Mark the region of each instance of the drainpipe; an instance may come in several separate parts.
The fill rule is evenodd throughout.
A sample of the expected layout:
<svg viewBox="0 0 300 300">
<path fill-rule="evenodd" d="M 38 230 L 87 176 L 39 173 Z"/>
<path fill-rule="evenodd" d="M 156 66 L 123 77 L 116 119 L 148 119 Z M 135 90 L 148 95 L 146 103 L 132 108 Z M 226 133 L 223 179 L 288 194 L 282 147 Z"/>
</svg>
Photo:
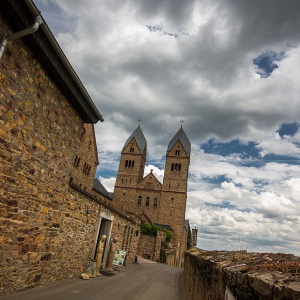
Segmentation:
<svg viewBox="0 0 300 300">
<path fill-rule="evenodd" d="M 0 45 L 0 60 L 6 47 L 8 42 L 22 37 L 33 33 L 38 30 L 39 26 L 43 23 L 43 20 L 41 16 L 40 15 L 35 18 L 35 22 L 33 25 L 26 29 L 22 30 L 10 35 L 5 37 L 2 41 Z"/>
</svg>

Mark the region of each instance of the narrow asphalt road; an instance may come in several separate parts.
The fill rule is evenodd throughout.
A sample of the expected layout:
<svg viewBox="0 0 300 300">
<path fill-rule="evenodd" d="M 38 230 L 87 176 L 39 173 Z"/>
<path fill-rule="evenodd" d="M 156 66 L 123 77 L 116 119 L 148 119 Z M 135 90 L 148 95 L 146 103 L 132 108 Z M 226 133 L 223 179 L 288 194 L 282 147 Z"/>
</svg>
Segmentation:
<svg viewBox="0 0 300 300">
<path fill-rule="evenodd" d="M 161 264 L 155 263 L 139 258 L 138 264 L 131 264 L 121 268 L 120 271 L 114 271 L 112 276 L 103 276 L 96 278 L 92 278 L 88 280 L 76 279 L 72 279 L 42 287 L 38 287 L 18 294 L 1 298 L 7 300 L 35 300 L 39 299 L 48 300 L 83 300 L 105 299 L 114 300 L 153 300 L 157 299 L 170 300 L 184 300 L 183 269 L 168 266 Z"/>
</svg>

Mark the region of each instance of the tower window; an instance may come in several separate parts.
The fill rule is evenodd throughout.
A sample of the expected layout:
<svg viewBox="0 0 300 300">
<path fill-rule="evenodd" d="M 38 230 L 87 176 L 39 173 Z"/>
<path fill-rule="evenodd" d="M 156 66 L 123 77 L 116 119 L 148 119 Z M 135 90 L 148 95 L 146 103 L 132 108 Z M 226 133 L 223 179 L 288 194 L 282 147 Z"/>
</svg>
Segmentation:
<svg viewBox="0 0 300 300">
<path fill-rule="evenodd" d="M 175 155 L 180 155 L 180 150 L 175 150 Z"/>
<path fill-rule="evenodd" d="M 125 168 L 127 168 L 128 166 L 128 168 L 132 167 L 133 169 L 134 165 L 134 160 L 126 160 L 125 163 Z"/>
<path fill-rule="evenodd" d="M 150 202 L 150 197 L 146 197 L 146 202 L 145 206 L 148 206 L 149 208 Z"/>
<path fill-rule="evenodd" d="M 158 198 L 156 197 L 154 198 L 153 207 L 156 208 L 157 208 L 158 204 Z"/>
<path fill-rule="evenodd" d="M 140 195 L 138 198 L 138 206 L 141 206 L 142 202 L 142 197 Z"/>
<path fill-rule="evenodd" d="M 171 171 L 181 171 L 181 164 L 175 163 L 176 164 L 172 163 L 171 166 Z"/>
<path fill-rule="evenodd" d="M 134 152 L 134 148 L 132 146 L 130 149 L 131 154 L 132 153 Z"/>
</svg>

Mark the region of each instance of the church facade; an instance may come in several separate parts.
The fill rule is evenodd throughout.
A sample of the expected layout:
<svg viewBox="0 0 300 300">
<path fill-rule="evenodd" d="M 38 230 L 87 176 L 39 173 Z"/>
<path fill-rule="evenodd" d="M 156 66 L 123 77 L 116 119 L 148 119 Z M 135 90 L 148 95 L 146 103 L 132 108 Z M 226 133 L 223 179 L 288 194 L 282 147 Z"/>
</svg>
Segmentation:
<svg viewBox="0 0 300 300">
<path fill-rule="evenodd" d="M 146 139 L 139 125 L 126 141 L 122 150 L 116 182 L 114 190 L 113 205 L 126 214 L 132 214 L 138 217 L 142 220 L 147 220 L 162 227 L 172 231 L 171 247 L 175 250 L 175 260 L 174 265 L 181 267 L 183 263 L 183 257 L 186 247 L 187 229 L 185 225 L 185 217 L 187 194 L 188 175 L 190 160 L 191 144 L 182 126 L 170 141 L 167 148 L 163 184 L 158 180 L 152 171 L 144 177 L 144 173 L 146 161 L 147 143 Z"/>
</svg>

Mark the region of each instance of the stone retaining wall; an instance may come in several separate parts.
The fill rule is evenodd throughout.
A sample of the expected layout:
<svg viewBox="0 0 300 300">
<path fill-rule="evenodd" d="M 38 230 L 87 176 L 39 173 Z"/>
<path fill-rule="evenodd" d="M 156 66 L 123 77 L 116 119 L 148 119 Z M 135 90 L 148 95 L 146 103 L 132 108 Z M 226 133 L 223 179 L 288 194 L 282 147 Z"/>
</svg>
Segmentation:
<svg viewBox="0 0 300 300">
<path fill-rule="evenodd" d="M 299 275 L 300 265 L 300 258 L 286 254 L 256 253 L 248 253 L 245 251 L 229 252 L 221 251 L 205 251 L 197 249 L 193 249 L 185 254 L 184 276 L 186 300 L 220 300 L 225 299 L 225 292 L 229 298 L 229 294 L 232 298 L 227 299 L 254 300 L 272 300 L 279 299 L 300 300 L 300 279 Z"/>
</svg>

